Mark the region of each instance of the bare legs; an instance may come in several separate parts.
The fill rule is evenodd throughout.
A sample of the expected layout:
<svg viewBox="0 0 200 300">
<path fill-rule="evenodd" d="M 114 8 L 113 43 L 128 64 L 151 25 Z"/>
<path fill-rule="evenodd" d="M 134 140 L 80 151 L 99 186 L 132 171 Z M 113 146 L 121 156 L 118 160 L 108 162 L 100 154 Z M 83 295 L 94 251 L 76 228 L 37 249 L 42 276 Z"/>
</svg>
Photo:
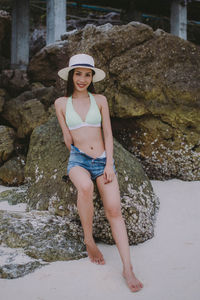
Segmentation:
<svg viewBox="0 0 200 300">
<path fill-rule="evenodd" d="M 92 262 L 99 264 L 105 264 L 105 262 L 102 254 L 97 247 L 94 241 L 92 232 L 93 216 L 93 210 L 94 212 L 93 203 L 93 183 L 91 179 L 88 171 L 78 166 L 71 169 L 69 173 L 69 177 L 77 189 L 78 193 L 77 206 L 80 218 L 84 233 L 84 240 L 89 257 Z"/>
<path fill-rule="evenodd" d="M 132 267 L 130 255 L 130 250 L 129 246 L 127 233 L 124 221 L 121 212 L 120 194 L 117 179 L 115 175 L 113 182 L 106 184 L 104 184 L 103 176 L 99 176 L 96 181 L 98 188 L 102 198 L 106 215 L 111 226 L 112 234 L 118 248 L 123 265 L 123 275 L 131 291 L 135 292 L 139 290 L 143 287 L 142 283 L 136 278 Z"/>
<path fill-rule="evenodd" d="M 99 176 L 96 181 L 100 193 L 103 201 L 105 212 L 111 226 L 112 234 L 118 248 L 123 265 L 123 275 L 131 291 L 135 292 L 139 290 L 143 287 L 142 283 L 136 278 L 133 272 L 132 267 L 130 256 L 130 249 L 129 247 L 127 233 L 124 221 L 122 217 L 121 211 L 120 196 L 118 184 L 116 176 L 112 182 L 107 184 L 104 184 L 103 176 Z M 77 166 L 71 169 L 69 175 L 71 180 L 76 187 L 78 191 L 78 196 L 77 205 L 80 217 L 84 232 L 84 239 L 89 257 L 91 261 L 100 264 L 104 264 L 105 262 L 103 256 L 97 247 L 94 241 L 92 234 L 93 212 L 94 208 L 93 207 L 92 194 L 93 196 L 93 183 L 87 170 Z"/>
</svg>

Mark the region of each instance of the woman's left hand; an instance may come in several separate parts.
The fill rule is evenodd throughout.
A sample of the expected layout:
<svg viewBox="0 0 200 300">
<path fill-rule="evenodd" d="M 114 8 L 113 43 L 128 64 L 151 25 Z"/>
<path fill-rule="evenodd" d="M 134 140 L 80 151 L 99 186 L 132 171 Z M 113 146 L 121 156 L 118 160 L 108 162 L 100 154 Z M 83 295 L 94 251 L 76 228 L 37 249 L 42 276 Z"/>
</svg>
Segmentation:
<svg viewBox="0 0 200 300">
<path fill-rule="evenodd" d="M 106 184 L 112 182 L 114 178 L 115 173 L 114 172 L 113 165 L 108 165 L 106 164 L 103 175 L 105 185 Z"/>
</svg>

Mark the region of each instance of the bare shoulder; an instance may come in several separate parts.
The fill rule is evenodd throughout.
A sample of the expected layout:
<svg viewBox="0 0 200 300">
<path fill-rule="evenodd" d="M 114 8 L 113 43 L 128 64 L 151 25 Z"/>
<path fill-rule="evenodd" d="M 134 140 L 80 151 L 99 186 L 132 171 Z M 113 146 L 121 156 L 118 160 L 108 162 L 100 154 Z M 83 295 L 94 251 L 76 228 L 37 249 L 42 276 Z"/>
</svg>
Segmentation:
<svg viewBox="0 0 200 300">
<path fill-rule="evenodd" d="M 66 106 L 66 105 L 68 98 L 66 97 L 60 97 L 56 99 L 54 103 L 54 105 L 56 112 L 57 115 L 61 113 L 63 115 L 65 114 Z"/>
<path fill-rule="evenodd" d="M 98 105 L 102 106 L 107 105 L 107 99 L 104 95 L 100 94 L 93 94 L 93 96 L 94 96 L 96 101 Z"/>
<path fill-rule="evenodd" d="M 54 103 L 55 107 L 58 108 L 64 105 L 64 103 L 65 105 L 68 98 L 66 97 L 60 97 L 56 99 Z"/>
</svg>

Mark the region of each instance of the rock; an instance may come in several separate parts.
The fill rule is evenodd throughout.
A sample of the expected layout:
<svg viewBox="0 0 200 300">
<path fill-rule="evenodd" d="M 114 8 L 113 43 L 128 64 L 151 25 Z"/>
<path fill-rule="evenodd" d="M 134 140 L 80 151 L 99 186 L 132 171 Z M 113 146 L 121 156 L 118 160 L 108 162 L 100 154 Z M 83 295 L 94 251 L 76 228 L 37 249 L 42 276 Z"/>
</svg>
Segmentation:
<svg viewBox="0 0 200 300">
<path fill-rule="evenodd" d="M 55 94 L 55 90 L 53 86 L 47 87 L 39 87 L 37 88 L 35 83 L 35 88 L 33 85 L 32 88 L 33 93 L 38 100 L 44 105 L 46 111 L 52 104 L 54 104 L 55 99 L 56 95 Z"/>
<path fill-rule="evenodd" d="M 157 36 L 165 35 L 166 33 L 163 29 L 159 28 L 155 30 L 154 34 Z"/>
<path fill-rule="evenodd" d="M 37 81 L 41 82 L 47 86 L 55 82 L 58 77 L 57 73 L 59 69 L 66 66 L 71 55 L 75 53 L 79 53 L 80 51 L 94 55 L 97 67 L 103 67 L 108 72 L 108 66 L 105 68 L 108 59 L 118 55 L 126 49 L 128 44 L 129 49 L 153 37 L 153 31 L 149 26 L 143 25 L 139 26 L 131 25 L 113 26 L 110 24 L 106 24 L 101 26 L 87 25 L 81 30 L 75 30 L 66 35 L 67 41 L 62 41 L 45 47 L 31 59 L 28 69 L 28 73 L 32 81 Z M 113 36 L 118 36 L 119 41 L 117 39 L 113 41 Z M 116 53 L 109 51 L 114 48 L 115 48 Z M 88 46 L 87 41 L 90 43 Z"/>
<path fill-rule="evenodd" d="M 0 125 L 0 164 L 1 164 L 6 161 L 10 157 L 14 150 L 14 149 L 15 131 L 11 128 L 6 126 Z"/>
<path fill-rule="evenodd" d="M 198 103 L 200 95 L 198 85 L 200 74 L 199 70 L 200 64 L 200 50 L 192 44 L 167 34 L 162 35 L 134 49 L 129 52 L 129 57 L 126 55 L 113 59 L 110 65 L 110 71 L 115 77 L 118 74 L 120 89 L 123 93 L 116 93 L 113 100 L 113 116 L 119 118 L 127 118 L 129 121 L 119 122 L 116 118 L 113 123 L 114 133 L 115 137 L 130 151 L 136 154 L 141 160 L 149 177 L 155 179 L 167 179 L 175 177 L 185 180 L 199 180 L 200 176 L 199 167 L 200 163 L 199 138 L 200 123 L 199 119 L 200 111 Z M 128 98 L 131 105 L 128 105 Z M 131 74 L 128 79 L 127 74 Z M 129 94 L 125 92 L 129 90 Z"/>
<path fill-rule="evenodd" d="M 28 186 L 24 184 L 25 185 L 20 185 L 20 187 L 9 189 L 11 190 L 6 190 L 0 193 L 0 202 L 7 202 L 11 205 L 16 205 L 20 203 L 26 203 L 27 201 L 26 197 Z"/>
<path fill-rule="evenodd" d="M 3 164 L 4 165 L 0 167 L 0 180 L 4 183 L 2 184 L 10 185 L 14 186 L 15 184 L 17 186 L 23 184 L 24 180 L 24 172 L 25 158 L 19 157 L 14 157 L 12 158 Z"/>
<path fill-rule="evenodd" d="M 55 81 L 57 77 L 58 65 L 60 66 L 67 60 L 68 56 L 66 56 L 67 48 L 66 40 L 62 42 L 58 42 L 54 44 L 52 44 L 44 48 L 43 48 L 38 52 L 36 54 L 30 61 L 28 68 L 28 73 L 30 78 L 33 83 L 33 81 L 37 82 L 41 82 L 46 86 L 50 86 L 55 83 Z M 37 74 L 39 70 L 40 74 Z M 46 50 L 49 54 L 47 55 Z M 49 57 L 46 61 L 47 56 Z M 66 50 L 63 50 L 63 46 L 64 48 Z"/>
<path fill-rule="evenodd" d="M 18 112 L 21 118 L 21 123 L 20 123 L 18 128 L 17 129 L 17 133 L 18 137 L 23 138 L 28 135 L 30 135 L 35 127 L 43 123 L 47 120 L 47 116 L 44 107 L 41 103 L 41 102 L 36 99 L 30 99 L 32 100 L 28 100 L 21 105 Z M 12 105 L 11 108 L 12 110 Z"/>
<path fill-rule="evenodd" d="M 9 91 L 9 94 L 14 97 L 18 95 L 24 91 L 28 90 L 30 88 L 29 81 L 27 74 L 25 70 L 21 70 L 17 69 L 16 70 L 12 70 L 8 69 L 10 70 L 3 70 L 2 72 L 1 79 L 2 87 Z"/>
<path fill-rule="evenodd" d="M 5 103 L 4 108 L 2 115 L 11 125 L 17 129 L 17 137 L 23 138 L 31 134 L 32 130 L 37 126 L 45 122 L 48 118 L 49 114 L 47 110 L 49 106 L 53 103 L 54 98 L 54 90 L 53 86 L 48 88 L 36 88 L 31 91 L 27 91 L 18 96 L 17 98 L 11 99 Z"/>
<path fill-rule="evenodd" d="M 194 180 L 200 178 L 199 166 L 200 164 L 200 147 L 196 147 L 199 143 L 199 134 L 188 128 L 184 135 L 180 129 L 171 127 L 168 123 L 165 123 L 155 117 L 144 117 L 136 120 L 133 119 L 129 120 L 121 120 L 120 124 L 118 120 L 113 120 L 114 135 L 117 136 L 118 140 L 131 152 L 141 159 L 145 170 L 149 176 L 151 178 L 163 180 L 172 178 L 173 176 L 184 180 Z"/>
<path fill-rule="evenodd" d="M 200 180 L 199 166 L 200 162 L 200 109 L 199 104 L 200 94 L 199 90 L 200 72 L 200 48 L 189 42 L 159 30 L 154 33 L 151 27 L 137 22 L 132 22 L 126 25 L 114 26 L 107 24 L 102 26 L 86 25 L 84 29 L 75 31 L 65 35 L 66 40 L 44 48 L 31 60 L 29 71 L 31 77 L 48 85 L 56 80 L 58 70 L 66 65 L 71 55 L 82 52 L 90 54 L 94 57 L 96 66 L 105 70 L 107 75 L 105 80 L 95 85 L 97 91 L 106 95 L 108 100 L 113 123 L 114 135 L 123 146 L 138 157 L 144 166 L 148 176 L 153 179 L 167 179 L 176 177 L 185 180 Z"/>
<path fill-rule="evenodd" d="M 34 82 L 32 83 L 31 84 L 31 90 L 34 91 L 41 88 L 44 88 L 44 85 L 42 83 L 38 82 Z"/>
<path fill-rule="evenodd" d="M 6 92 L 4 89 L 0 89 L 0 112 L 2 112 L 5 100 Z"/>
<path fill-rule="evenodd" d="M 34 129 L 31 137 L 25 170 L 25 177 L 30 183 L 27 195 L 27 201 L 29 209 L 46 210 L 61 216 L 66 216 L 71 219 L 70 224 L 74 237 L 78 236 L 82 239 L 83 233 L 78 214 L 76 204 L 76 189 L 68 179 L 67 183 L 62 181 L 62 176 L 66 175 L 67 161 L 69 154 L 64 143 L 61 131 L 55 115 L 46 123 Z M 153 191 L 151 184 L 138 161 L 120 145 L 115 141 L 115 148 L 114 155 L 120 186 L 123 213 L 127 226 L 130 245 L 145 241 L 153 236 L 153 230 L 155 215 L 158 205 L 158 200 Z M 94 207 L 95 205 L 93 232 L 95 238 L 103 242 L 110 243 L 114 243 L 109 224 L 105 216 L 103 207 L 97 190 L 95 186 L 94 201 Z"/>
<path fill-rule="evenodd" d="M 86 256 L 85 247 L 82 241 L 73 236 L 71 221 L 71 218 L 55 216 L 49 212 L 36 212 L 38 211 L 25 212 L 24 208 L 19 210 L 19 204 L 26 202 L 27 184 L 14 189 L 6 191 L 0 193 L 0 203 L 7 201 L 13 206 L 9 210 L 6 205 L 6 210 L 0 209 L 0 278 L 15 278 L 23 276 L 52 261 L 78 259 Z"/>
<path fill-rule="evenodd" d="M 55 216 L 48 212 L 39 212 L 35 211 L 27 212 L 9 212 L 0 210 L 0 241 L 2 245 L 11 248 L 23 248 L 23 253 L 19 253 L 18 255 L 26 254 L 31 262 L 30 264 L 28 260 L 28 266 L 24 266 L 24 262 L 21 263 L 21 268 L 20 273 L 16 276 L 10 277 L 9 272 L 4 272 L 8 265 L 5 261 L 4 267 L 0 266 L 0 274 L 3 273 L 3 277 L 13 278 L 24 275 L 31 271 L 45 262 L 50 262 L 60 260 L 67 260 L 78 259 L 86 256 L 85 247 L 81 241 L 72 237 L 70 226 L 70 219 L 66 217 L 64 218 L 57 216 Z M 15 263 L 11 261 L 11 273 L 16 271 Z M 18 265 L 19 264 L 19 260 L 17 256 Z"/>
<path fill-rule="evenodd" d="M 25 275 L 44 265 L 48 264 L 46 263 L 41 261 L 30 257 L 25 254 L 23 249 L 21 248 L 14 249 L 3 246 L 0 246 L 0 256 L 1 260 L 0 265 L 0 278 L 14 279 Z"/>
</svg>

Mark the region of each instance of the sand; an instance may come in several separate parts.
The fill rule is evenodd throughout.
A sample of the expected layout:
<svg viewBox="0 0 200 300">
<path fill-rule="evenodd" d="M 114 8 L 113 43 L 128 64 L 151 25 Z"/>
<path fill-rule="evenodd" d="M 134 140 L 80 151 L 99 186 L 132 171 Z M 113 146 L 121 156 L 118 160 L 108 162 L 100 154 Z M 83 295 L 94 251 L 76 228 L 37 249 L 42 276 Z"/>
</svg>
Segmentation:
<svg viewBox="0 0 200 300">
<path fill-rule="evenodd" d="M 93 264 L 86 258 L 75 261 L 65 261 L 55 262 L 41 268 L 32 273 L 17 279 L 0 279 L 0 290 L 1 300 L 91 300 L 125 299 L 156 300 L 200 300 L 200 236 L 199 232 L 200 224 L 200 181 L 188 182 L 184 182 L 176 179 L 167 181 L 151 181 L 156 193 L 160 198 L 160 209 L 158 213 L 155 229 L 155 236 L 151 239 L 139 245 L 130 247 L 132 260 L 135 272 L 139 279 L 144 283 L 144 289 L 137 293 L 131 293 L 127 287 L 125 282 L 121 275 L 122 266 L 116 246 L 112 246 L 103 244 L 98 244 L 100 249 L 103 253 L 107 265 L 101 266 Z"/>
</svg>

